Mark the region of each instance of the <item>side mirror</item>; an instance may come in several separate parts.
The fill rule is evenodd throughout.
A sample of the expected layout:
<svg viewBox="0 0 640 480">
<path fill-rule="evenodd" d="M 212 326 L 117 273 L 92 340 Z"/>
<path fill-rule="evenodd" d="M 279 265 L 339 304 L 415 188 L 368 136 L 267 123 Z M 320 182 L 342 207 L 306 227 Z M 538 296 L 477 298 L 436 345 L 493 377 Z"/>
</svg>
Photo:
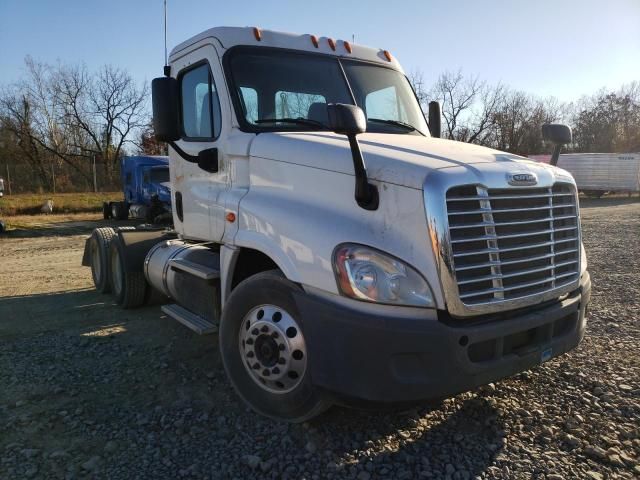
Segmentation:
<svg viewBox="0 0 640 480">
<path fill-rule="evenodd" d="M 570 127 L 566 125 L 562 124 L 543 124 L 542 127 L 542 133 L 543 139 L 547 141 L 556 145 L 564 145 L 568 144 L 572 142 L 572 132 Z"/>
<path fill-rule="evenodd" d="M 158 141 L 173 142 L 181 138 L 181 134 L 179 120 L 179 105 L 178 84 L 177 80 L 171 77 L 159 77 L 152 80 L 152 96 L 153 124 L 155 136 Z"/>
<path fill-rule="evenodd" d="M 351 135 L 356 135 L 365 132 L 367 124 L 365 115 L 362 109 L 354 105 L 344 104 L 328 104 L 327 108 L 329 128 L 338 134 Z"/>
<path fill-rule="evenodd" d="M 379 194 L 376 186 L 369 183 L 366 167 L 356 135 L 366 132 L 367 122 L 366 117 L 362 109 L 354 105 L 337 103 L 339 104 L 328 104 L 327 108 L 329 128 L 338 134 L 346 135 L 349 141 L 355 176 L 355 188 L 354 197 L 358 205 L 362 208 L 368 210 L 376 210 L 379 205 Z"/>
<path fill-rule="evenodd" d="M 562 124 L 544 124 L 542 127 L 542 135 L 544 140 L 554 144 L 554 149 L 550 161 L 550 165 L 557 165 L 562 145 L 566 145 L 572 142 L 572 132 L 569 126 Z"/>
<path fill-rule="evenodd" d="M 430 132 L 432 137 L 441 138 L 441 107 L 438 101 L 430 101 L 428 107 L 428 124 Z"/>
</svg>

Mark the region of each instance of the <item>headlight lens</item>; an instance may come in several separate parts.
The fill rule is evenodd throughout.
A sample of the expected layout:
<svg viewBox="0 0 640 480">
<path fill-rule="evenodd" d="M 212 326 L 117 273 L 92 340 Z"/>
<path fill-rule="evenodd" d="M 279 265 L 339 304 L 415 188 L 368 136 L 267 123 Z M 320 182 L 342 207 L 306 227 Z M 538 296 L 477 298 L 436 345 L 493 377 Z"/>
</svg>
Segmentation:
<svg viewBox="0 0 640 480">
<path fill-rule="evenodd" d="M 371 302 L 409 306 L 434 307 L 433 295 L 428 284 L 417 271 L 399 260 L 370 247 L 352 244 L 344 244 L 337 247 L 334 253 L 334 269 L 337 279 L 339 289 L 344 295 L 354 298 Z"/>
</svg>

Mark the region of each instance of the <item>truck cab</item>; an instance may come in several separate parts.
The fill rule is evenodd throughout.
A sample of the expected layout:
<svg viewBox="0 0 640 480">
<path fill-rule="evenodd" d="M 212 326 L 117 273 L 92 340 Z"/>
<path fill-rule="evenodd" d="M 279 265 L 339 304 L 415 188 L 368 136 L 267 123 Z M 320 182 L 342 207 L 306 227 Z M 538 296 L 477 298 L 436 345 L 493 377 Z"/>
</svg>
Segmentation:
<svg viewBox="0 0 640 480">
<path fill-rule="evenodd" d="M 591 284 L 582 245 L 578 199 L 574 180 L 566 171 L 500 151 L 439 138 L 436 115 L 428 124 L 400 63 L 390 52 L 330 38 L 246 28 L 219 27 L 208 30 L 173 48 L 164 77 L 153 81 L 154 126 L 158 139 L 169 142 L 174 232 L 116 232 L 111 250 L 111 286 L 124 306 L 142 303 L 145 298 L 132 292 L 143 282 L 174 301 L 162 310 L 200 333 L 217 332 L 224 367 L 239 396 L 259 413 L 288 421 L 305 421 L 335 403 L 407 403 L 450 396 L 525 370 L 573 349 L 583 338 Z"/>
<path fill-rule="evenodd" d="M 145 219 L 151 223 L 160 215 L 171 213 L 171 189 L 168 156 L 124 156 L 121 160 L 121 181 L 125 200 L 121 202 L 110 202 L 104 206 L 104 219 L 112 218 L 121 219 L 134 218 Z"/>
</svg>

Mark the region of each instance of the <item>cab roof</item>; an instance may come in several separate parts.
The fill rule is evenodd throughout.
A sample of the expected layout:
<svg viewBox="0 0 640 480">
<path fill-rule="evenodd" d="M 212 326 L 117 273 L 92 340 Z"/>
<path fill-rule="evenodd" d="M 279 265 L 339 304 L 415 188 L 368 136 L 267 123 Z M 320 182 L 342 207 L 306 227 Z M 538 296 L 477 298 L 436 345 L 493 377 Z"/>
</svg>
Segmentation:
<svg viewBox="0 0 640 480">
<path fill-rule="evenodd" d="M 238 45 L 265 47 L 271 47 L 327 54 L 338 57 L 358 59 L 390 66 L 402 72 L 402 67 L 394 57 L 385 50 L 368 47 L 337 39 L 309 34 L 298 34 L 260 29 L 256 27 L 216 27 L 207 30 L 177 45 L 170 53 L 170 61 L 177 59 L 182 52 L 195 44 L 207 39 L 216 39 L 225 50 Z"/>
</svg>

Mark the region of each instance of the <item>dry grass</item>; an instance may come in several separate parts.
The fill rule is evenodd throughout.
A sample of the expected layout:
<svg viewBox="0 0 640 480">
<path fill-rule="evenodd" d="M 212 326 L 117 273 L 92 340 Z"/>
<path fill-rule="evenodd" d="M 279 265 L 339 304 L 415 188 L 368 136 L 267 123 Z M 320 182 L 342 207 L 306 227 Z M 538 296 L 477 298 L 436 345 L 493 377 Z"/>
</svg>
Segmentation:
<svg viewBox="0 0 640 480">
<path fill-rule="evenodd" d="M 54 207 L 53 213 L 92 213 L 101 211 L 103 202 L 110 201 L 122 200 L 123 196 L 122 192 L 110 192 L 108 193 L 74 193 L 52 194 L 19 194 L 7 196 L 0 198 L 0 216 L 32 215 L 41 213 L 41 209 L 46 200 L 53 199 Z"/>
</svg>

